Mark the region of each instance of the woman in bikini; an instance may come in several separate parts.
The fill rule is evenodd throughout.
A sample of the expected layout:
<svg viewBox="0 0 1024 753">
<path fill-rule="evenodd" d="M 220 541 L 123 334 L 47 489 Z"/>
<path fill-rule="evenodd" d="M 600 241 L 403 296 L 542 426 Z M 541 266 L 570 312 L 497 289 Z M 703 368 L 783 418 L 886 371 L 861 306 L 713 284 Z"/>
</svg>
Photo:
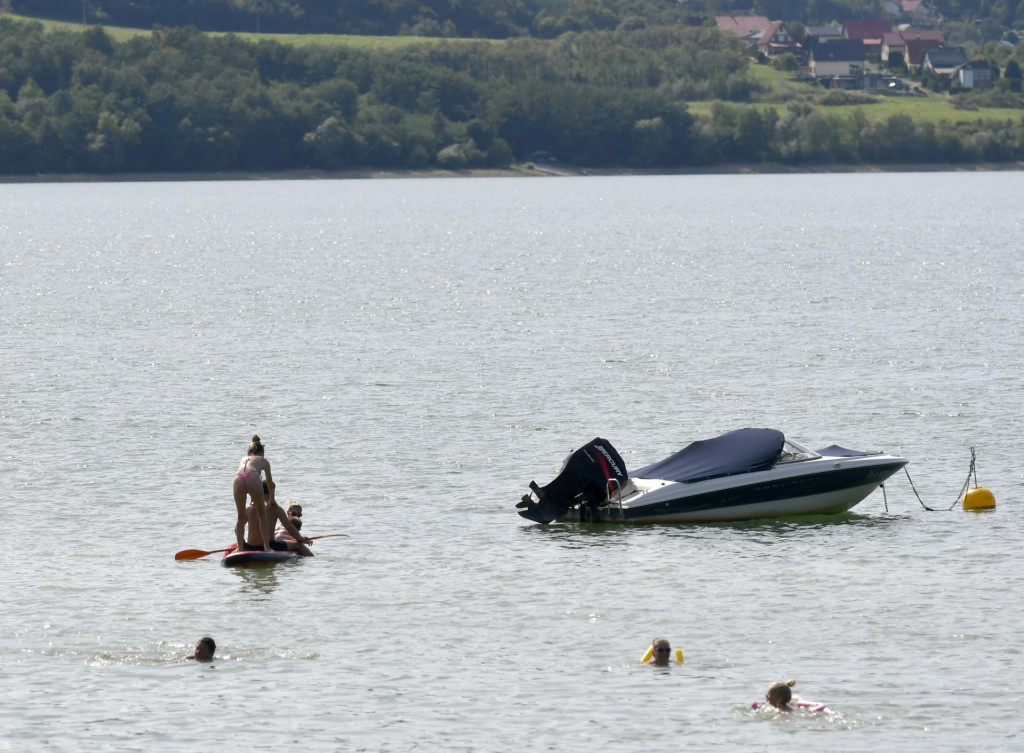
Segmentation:
<svg viewBox="0 0 1024 753">
<path fill-rule="evenodd" d="M 242 459 L 233 482 L 233 494 L 238 516 L 235 528 L 237 548 L 240 552 L 253 547 L 247 547 L 244 537 L 246 522 L 246 497 L 250 497 L 258 515 L 263 551 L 271 551 L 268 542 L 272 539 L 270 526 L 264 501 L 263 484 L 261 477 L 261 472 L 265 475 L 267 487 L 269 491 L 269 499 L 274 500 L 275 483 L 272 478 L 270 464 L 264 457 L 264 448 L 258 435 L 253 435 L 247 456 Z"/>
</svg>

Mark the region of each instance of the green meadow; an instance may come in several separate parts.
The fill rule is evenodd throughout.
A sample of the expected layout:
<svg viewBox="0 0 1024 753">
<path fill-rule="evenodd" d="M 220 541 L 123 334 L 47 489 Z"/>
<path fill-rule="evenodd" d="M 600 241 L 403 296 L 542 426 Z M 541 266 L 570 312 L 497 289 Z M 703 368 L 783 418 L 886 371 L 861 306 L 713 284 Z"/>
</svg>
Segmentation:
<svg viewBox="0 0 1024 753">
<path fill-rule="evenodd" d="M 935 98 L 907 98 L 884 98 L 879 103 L 837 106 L 809 103 L 814 109 L 825 114 L 846 117 L 856 110 L 861 111 L 868 120 L 883 121 L 897 114 L 907 115 L 916 122 L 947 123 L 965 123 L 998 120 L 1020 120 L 1024 114 L 1024 110 L 1011 108 L 980 108 L 976 110 L 957 109 L 951 102 Z M 782 115 L 786 109 L 786 102 L 727 103 L 730 107 L 753 108 L 763 111 L 773 108 Z M 701 101 L 688 103 L 690 113 L 710 117 L 715 102 Z"/>
<path fill-rule="evenodd" d="M 916 122 L 940 123 L 973 122 L 996 120 L 1019 120 L 1024 114 L 1024 110 L 1012 108 L 979 108 L 975 110 L 965 110 L 956 108 L 950 101 L 935 97 L 924 98 L 906 97 L 885 97 L 881 102 L 864 106 L 855 106 L 870 120 L 885 120 L 896 114 L 908 115 Z M 816 108 L 824 113 L 842 116 L 854 109 L 849 106 L 832 106 L 820 105 Z"/>
<path fill-rule="evenodd" d="M 750 75 L 759 83 L 769 88 L 769 92 L 760 96 L 761 102 L 742 106 L 756 107 L 763 110 L 772 107 L 780 111 L 784 110 L 788 102 L 797 101 L 806 102 L 822 113 L 844 117 L 857 108 L 870 120 L 885 120 L 898 114 L 910 116 L 915 122 L 975 122 L 991 120 L 1019 120 L 1024 114 L 1024 110 L 1013 108 L 980 108 L 973 110 L 958 109 L 946 93 L 936 93 L 923 90 L 924 96 L 908 95 L 868 95 L 874 102 L 845 105 L 827 105 L 820 102 L 829 92 L 819 87 L 794 80 L 789 73 L 776 70 L 767 65 L 752 64 L 749 68 Z M 699 114 L 709 114 L 713 103 L 701 102 L 690 104 L 690 111 Z"/>
<path fill-rule="evenodd" d="M 272 34 L 249 32 L 231 32 L 237 37 L 250 41 L 272 40 L 284 44 L 299 46 L 343 46 L 375 50 L 398 49 L 415 45 L 448 43 L 455 44 L 484 41 L 495 44 L 500 44 L 502 40 L 485 40 L 465 38 L 446 38 L 403 36 L 373 36 L 314 34 Z M 121 42 L 140 35 L 149 35 L 149 30 L 97 24 L 84 25 L 80 23 L 57 21 L 33 18 L 12 14 L 6 14 L 20 21 L 30 22 L 35 21 L 41 23 L 47 31 L 81 31 L 89 26 L 98 25 L 115 41 Z M 229 32 L 206 32 L 212 36 L 224 36 Z"/>
</svg>

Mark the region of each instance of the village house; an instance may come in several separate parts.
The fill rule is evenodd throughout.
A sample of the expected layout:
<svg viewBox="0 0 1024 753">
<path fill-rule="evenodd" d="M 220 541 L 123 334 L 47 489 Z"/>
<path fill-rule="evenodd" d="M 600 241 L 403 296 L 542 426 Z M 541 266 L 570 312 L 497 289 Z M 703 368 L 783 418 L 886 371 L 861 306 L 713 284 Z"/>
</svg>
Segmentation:
<svg viewBox="0 0 1024 753">
<path fill-rule="evenodd" d="M 792 52 L 802 58 L 802 46 L 781 21 L 771 21 L 764 16 L 725 15 L 727 16 L 716 16 L 716 23 L 719 28 L 737 35 L 747 43 L 749 52 L 762 54 L 768 57 L 773 57 L 786 52 Z"/>
<path fill-rule="evenodd" d="M 908 66 L 915 68 L 919 68 L 922 64 L 925 52 L 930 49 L 938 49 L 944 45 L 936 40 L 922 39 L 912 39 L 906 41 L 907 49 L 905 60 Z"/>
<path fill-rule="evenodd" d="M 842 28 L 836 24 L 807 26 L 805 32 L 808 42 L 823 41 L 842 38 Z"/>
<path fill-rule="evenodd" d="M 910 27 L 900 29 L 899 33 L 902 38 L 908 42 L 914 40 L 937 41 L 941 47 L 945 43 L 944 32 L 939 29 L 933 29 Z"/>
<path fill-rule="evenodd" d="M 881 62 L 891 62 L 893 54 L 897 53 L 902 56 L 904 63 L 909 66 L 920 66 L 923 56 L 924 50 L 935 47 L 942 47 L 944 43 L 944 33 L 940 30 L 908 28 L 901 31 L 886 33 L 883 37 L 880 58 Z"/>
<path fill-rule="evenodd" d="M 963 47 L 943 47 L 939 48 L 932 48 L 925 50 L 921 66 L 921 72 L 931 72 L 941 75 L 952 76 L 958 68 L 968 62 L 965 51 Z"/>
<path fill-rule="evenodd" d="M 811 75 L 816 78 L 831 78 L 839 76 L 855 76 L 863 74 L 865 66 L 866 52 L 864 43 L 860 40 L 842 39 L 816 43 L 811 46 L 810 59 L 809 64 Z"/>
<path fill-rule="evenodd" d="M 920 0 L 886 0 L 883 7 L 884 11 L 888 14 L 903 19 L 909 19 L 916 23 L 926 23 L 938 21 L 940 15 L 935 7 Z"/>
<path fill-rule="evenodd" d="M 951 75 L 953 85 L 968 89 L 975 88 L 982 88 L 991 85 L 993 77 L 992 69 L 987 61 L 970 61 L 956 68 Z"/>
<path fill-rule="evenodd" d="M 757 42 L 757 48 L 758 52 L 768 57 L 774 57 L 783 53 L 790 52 L 802 58 L 803 47 L 781 21 L 775 21 L 770 23 Z"/>
<path fill-rule="evenodd" d="M 857 19 L 844 21 L 842 35 L 844 39 L 862 41 L 868 54 L 881 54 L 883 35 L 891 31 L 890 21 L 878 19 Z"/>
<path fill-rule="evenodd" d="M 732 15 L 716 16 L 716 25 L 722 30 L 730 32 L 754 45 L 759 40 L 764 32 L 771 24 L 768 18 L 764 16 Z"/>
<path fill-rule="evenodd" d="M 907 57 L 907 52 L 906 43 L 902 36 L 897 32 L 888 32 L 883 35 L 880 57 L 881 62 L 889 63 L 894 60 L 894 55 L 899 55 L 905 64 Z"/>
</svg>

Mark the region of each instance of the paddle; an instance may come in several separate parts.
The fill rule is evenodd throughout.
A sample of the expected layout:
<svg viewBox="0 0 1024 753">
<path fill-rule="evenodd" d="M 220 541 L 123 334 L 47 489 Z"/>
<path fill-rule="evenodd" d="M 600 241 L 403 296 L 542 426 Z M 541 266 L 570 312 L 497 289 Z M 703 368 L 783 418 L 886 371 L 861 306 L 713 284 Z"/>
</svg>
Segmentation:
<svg viewBox="0 0 1024 753">
<path fill-rule="evenodd" d="M 207 551 L 206 550 L 190 549 L 180 551 L 175 554 L 175 560 L 192 560 L 204 557 L 214 553 L 223 552 L 227 551 L 227 548 L 223 549 Z"/>
<path fill-rule="evenodd" d="M 192 560 L 204 557 L 216 553 L 228 551 L 229 547 L 223 549 L 210 551 L 195 549 L 188 549 L 177 552 L 175 556 L 175 560 Z M 311 540 L 333 537 L 349 537 L 345 534 L 329 534 L 307 537 Z"/>
</svg>

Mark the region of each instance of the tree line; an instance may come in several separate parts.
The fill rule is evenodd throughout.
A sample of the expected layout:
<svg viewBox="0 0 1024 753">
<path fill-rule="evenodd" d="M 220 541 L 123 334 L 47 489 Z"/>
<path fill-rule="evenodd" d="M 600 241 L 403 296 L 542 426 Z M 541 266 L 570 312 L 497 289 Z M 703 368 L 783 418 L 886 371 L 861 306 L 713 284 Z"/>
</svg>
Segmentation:
<svg viewBox="0 0 1024 753">
<path fill-rule="evenodd" d="M 192 26 L 209 31 L 383 35 L 407 35 L 437 37 L 475 37 L 495 39 L 523 36 L 551 38 L 567 31 L 611 30 L 628 20 L 629 25 L 658 25 L 680 22 L 695 12 L 682 4 L 660 0 L 450 0 L 320 0 L 210 0 L 178 2 L 163 0 L 4 0 L 13 12 L 34 17 L 108 24 L 140 28 Z"/>
<path fill-rule="evenodd" d="M 805 104 L 783 109 L 738 107 L 760 92 L 738 39 L 713 28 L 677 26 L 566 34 L 556 40 L 515 39 L 505 42 L 433 43 L 392 50 L 287 45 L 272 41 L 250 42 L 232 35 L 212 36 L 191 28 L 159 29 L 118 44 L 99 26 L 80 32 L 46 32 L 41 25 L 0 17 L 0 173 L 263 171 L 303 168 L 332 170 L 357 167 L 399 168 L 504 166 L 543 153 L 565 163 L 586 167 L 634 166 L 661 169 L 740 162 L 773 162 L 783 164 L 880 162 L 960 162 L 1024 159 L 1024 136 L 1020 119 L 973 126 L 929 126 L 898 115 L 879 125 L 855 110 L 848 116 L 823 115 Z M 721 100 L 706 117 L 693 115 L 686 101 Z"/>
<path fill-rule="evenodd" d="M 402 34 L 437 37 L 476 37 L 498 39 L 522 36 L 552 38 L 569 31 L 609 30 L 624 27 L 692 22 L 721 13 L 757 13 L 776 19 L 806 23 L 824 23 L 835 20 L 885 17 L 884 0 L 699 0 L 557 0 L 416 0 L 261 0 L 2 0 L 2 5 L 17 13 L 37 17 L 142 28 L 191 26 L 210 31 L 395 35 Z M 981 28 L 987 23 L 1002 28 L 1024 28 L 1024 0 L 930 0 L 946 20 Z"/>
</svg>

